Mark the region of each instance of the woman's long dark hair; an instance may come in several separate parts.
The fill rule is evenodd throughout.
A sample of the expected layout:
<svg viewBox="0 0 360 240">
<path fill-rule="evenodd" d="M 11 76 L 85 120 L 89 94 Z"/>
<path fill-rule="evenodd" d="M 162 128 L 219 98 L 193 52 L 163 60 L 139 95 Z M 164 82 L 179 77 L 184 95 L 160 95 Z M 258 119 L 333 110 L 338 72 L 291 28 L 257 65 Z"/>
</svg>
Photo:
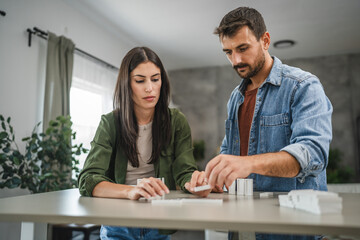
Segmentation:
<svg viewBox="0 0 360 240">
<path fill-rule="evenodd" d="M 155 108 L 152 126 L 152 152 L 149 164 L 150 163 L 155 163 L 159 158 L 161 150 L 168 144 L 171 138 L 171 127 L 170 114 L 168 108 L 170 97 L 170 86 L 167 74 L 160 59 L 154 51 L 146 47 L 136 47 L 128 52 L 122 61 L 114 94 L 114 99 L 113 106 L 117 117 L 117 121 L 119 125 L 119 142 L 128 159 L 133 167 L 139 167 L 138 151 L 136 143 L 138 136 L 138 125 L 134 110 L 134 104 L 132 98 L 132 91 L 130 83 L 131 78 L 130 74 L 139 64 L 150 61 L 156 65 L 161 70 L 161 85 L 160 96 Z"/>
</svg>

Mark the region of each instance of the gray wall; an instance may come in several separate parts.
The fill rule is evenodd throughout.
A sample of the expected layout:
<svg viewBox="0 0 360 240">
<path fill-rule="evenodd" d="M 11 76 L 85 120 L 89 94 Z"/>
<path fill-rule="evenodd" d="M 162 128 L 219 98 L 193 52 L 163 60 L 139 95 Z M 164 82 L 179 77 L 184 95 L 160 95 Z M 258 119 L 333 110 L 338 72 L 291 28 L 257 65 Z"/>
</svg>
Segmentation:
<svg viewBox="0 0 360 240">
<path fill-rule="evenodd" d="M 192 130 L 193 140 L 204 139 L 206 143 L 206 154 L 205 159 L 200 165 L 204 167 L 207 161 L 213 157 L 217 152 L 224 135 L 224 122 L 227 115 L 226 110 L 226 106 L 230 93 L 239 83 L 240 79 L 230 65 L 226 66 L 177 70 L 169 72 L 170 79 L 172 87 L 172 95 L 173 101 L 182 111 L 186 115 Z M 342 55 L 324 57 L 284 60 L 283 62 L 289 65 L 299 67 L 318 76 L 324 87 L 326 93 L 333 105 L 334 109 L 333 118 L 333 140 L 331 144 L 331 148 L 339 148 L 344 154 L 344 162 L 349 166 L 356 170 L 358 176 L 359 168 L 358 145 L 356 137 L 356 129 L 355 122 L 356 116 L 360 116 L 360 107 L 358 101 L 360 93 L 360 54 Z"/>
<path fill-rule="evenodd" d="M 169 74 L 172 91 L 172 100 L 181 110 L 186 116 L 189 122 L 192 132 L 193 140 L 205 140 L 206 145 L 205 160 L 199 164 L 201 167 L 205 167 L 207 161 L 217 154 L 223 137 L 225 132 L 224 125 L 227 114 L 226 105 L 229 95 L 236 85 L 239 84 L 240 79 L 231 66 L 224 66 L 220 67 L 216 67 L 189 69 L 170 71 Z"/>
</svg>

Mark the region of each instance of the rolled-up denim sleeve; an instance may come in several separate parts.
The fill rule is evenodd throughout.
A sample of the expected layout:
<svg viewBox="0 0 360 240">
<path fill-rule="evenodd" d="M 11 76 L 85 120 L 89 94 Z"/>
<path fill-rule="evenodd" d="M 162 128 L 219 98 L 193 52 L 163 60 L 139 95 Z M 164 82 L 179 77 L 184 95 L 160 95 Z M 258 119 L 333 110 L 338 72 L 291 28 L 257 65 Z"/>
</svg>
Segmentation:
<svg viewBox="0 0 360 240">
<path fill-rule="evenodd" d="M 298 83 L 292 94 L 291 107 L 291 114 L 292 120 L 291 127 L 292 133 L 289 145 L 281 149 L 281 151 L 286 151 L 296 158 L 302 168 L 297 176 L 300 182 L 304 182 L 306 176 L 316 176 L 327 168 L 328 161 L 329 147 L 332 137 L 331 117 L 333 109 L 329 100 L 326 96 L 323 88 L 320 82 L 315 76 L 311 76 L 311 77 Z"/>
</svg>

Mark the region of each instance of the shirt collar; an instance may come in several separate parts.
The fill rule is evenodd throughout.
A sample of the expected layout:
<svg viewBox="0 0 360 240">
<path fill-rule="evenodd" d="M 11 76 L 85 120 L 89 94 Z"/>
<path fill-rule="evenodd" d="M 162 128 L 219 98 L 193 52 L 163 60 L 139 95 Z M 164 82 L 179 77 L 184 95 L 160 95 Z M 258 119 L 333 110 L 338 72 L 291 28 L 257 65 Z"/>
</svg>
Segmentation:
<svg viewBox="0 0 360 240">
<path fill-rule="evenodd" d="M 273 65 L 269 75 L 268 76 L 262 85 L 263 85 L 266 83 L 270 83 L 274 85 L 278 86 L 282 85 L 281 84 L 282 77 L 281 79 L 282 71 L 282 64 L 281 60 L 274 56 L 272 56 L 273 60 Z"/>
</svg>

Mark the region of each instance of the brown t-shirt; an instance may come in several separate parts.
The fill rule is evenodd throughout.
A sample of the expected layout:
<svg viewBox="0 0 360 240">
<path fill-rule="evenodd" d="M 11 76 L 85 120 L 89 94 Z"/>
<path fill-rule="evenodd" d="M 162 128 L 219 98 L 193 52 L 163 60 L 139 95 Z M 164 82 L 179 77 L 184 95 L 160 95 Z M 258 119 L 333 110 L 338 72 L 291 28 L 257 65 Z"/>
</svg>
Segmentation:
<svg viewBox="0 0 360 240">
<path fill-rule="evenodd" d="M 250 130 L 252 122 L 254 111 L 256 101 L 256 97 L 258 88 L 249 91 L 245 91 L 244 101 L 242 105 L 240 107 L 238 113 L 238 122 L 240 138 L 240 156 L 247 156 L 248 154 L 248 147 Z"/>
</svg>

